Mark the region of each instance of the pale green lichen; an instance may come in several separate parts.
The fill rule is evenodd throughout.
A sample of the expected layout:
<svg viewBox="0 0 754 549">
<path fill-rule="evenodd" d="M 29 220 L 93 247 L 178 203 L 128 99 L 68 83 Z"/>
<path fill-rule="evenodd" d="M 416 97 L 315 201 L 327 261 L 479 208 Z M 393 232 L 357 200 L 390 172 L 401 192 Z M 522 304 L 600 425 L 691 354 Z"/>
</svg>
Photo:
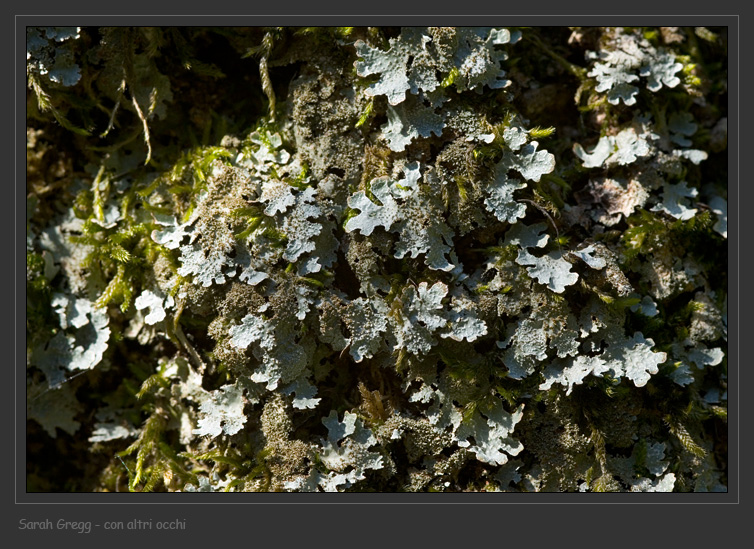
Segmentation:
<svg viewBox="0 0 754 549">
<path fill-rule="evenodd" d="M 702 56 L 682 39 L 665 44 L 652 29 L 527 29 L 475 28 L 226 29 L 221 33 L 199 28 L 33 29 L 27 32 L 28 80 L 39 105 L 27 121 L 27 435 L 39 445 L 76 441 L 92 460 L 89 489 L 191 491 L 698 491 L 726 489 L 725 441 L 716 436 L 727 419 L 727 184 L 720 135 L 724 102 L 690 78 Z M 259 53 L 260 90 L 250 91 L 246 79 L 198 60 L 188 45 L 214 43 L 219 35 L 243 58 Z M 120 137 L 106 155 L 94 137 L 62 141 L 75 120 Z M 55 464 L 36 456 L 28 465 L 37 479 Z M 725 71 L 709 64 L 700 78 L 725 80 Z M 54 170 L 45 159 L 56 153 L 62 164 Z"/>
</svg>

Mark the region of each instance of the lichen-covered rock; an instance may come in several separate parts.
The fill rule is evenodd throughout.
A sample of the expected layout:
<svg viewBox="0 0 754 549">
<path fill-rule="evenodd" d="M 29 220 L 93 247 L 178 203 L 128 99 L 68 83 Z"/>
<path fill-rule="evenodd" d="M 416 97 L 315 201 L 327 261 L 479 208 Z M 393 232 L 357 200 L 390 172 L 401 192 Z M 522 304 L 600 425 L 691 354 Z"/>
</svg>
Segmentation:
<svg viewBox="0 0 754 549">
<path fill-rule="evenodd" d="M 726 489 L 726 441 L 718 437 L 727 418 L 727 207 L 725 97 L 712 83 L 727 77 L 721 65 L 706 65 L 711 73 L 695 77 L 695 64 L 725 50 L 724 28 L 691 45 L 685 38 L 694 29 L 360 28 L 107 29 L 29 29 L 27 32 L 29 91 L 38 108 L 27 120 L 27 337 L 28 438 L 41 448 L 67 444 L 88 455 L 92 490 L 239 491 L 709 491 Z M 53 478 L 57 468 L 40 453 L 28 463 L 36 478 Z M 218 44 L 221 36 L 225 46 L 194 53 L 188 44 Z M 231 46 L 238 59 L 208 59 Z"/>
</svg>

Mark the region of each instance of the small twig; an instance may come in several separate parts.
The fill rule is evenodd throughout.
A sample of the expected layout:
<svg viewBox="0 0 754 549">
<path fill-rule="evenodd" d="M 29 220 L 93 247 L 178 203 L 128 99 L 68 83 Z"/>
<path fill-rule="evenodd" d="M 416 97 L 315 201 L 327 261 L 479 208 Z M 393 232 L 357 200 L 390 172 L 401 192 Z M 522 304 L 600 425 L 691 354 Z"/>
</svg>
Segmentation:
<svg viewBox="0 0 754 549">
<path fill-rule="evenodd" d="M 130 477 L 132 474 L 130 470 L 125 463 L 121 457 L 117 454 L 115 454 L 116 456 L 121 462 L 129 474 Z"/>
<path fill-rule="evenodd" d="M 173 331 L 174 333 L 189 355 L 194 361 L 199 369 L 199 373 L 203 374 L 206 370 L 206 366 L 198 353 L 188 340 L 184 333 L 180 324 L 180 317 L 185 304 L 185 300 L 179 300 L 177 304 L 177 309 L 173 323 Z"/>
<path fill-rule="evenodd" d="M 48 388 L 29 400 L 29 402 L 33 402 L 48 392 L 54 389 L 58 389 L 64 384 L 74 379 L 79 376 L 85 374 L 90 370 L 84 370 L 68 378 L 66 378 L 60 383 L 54 386 Z"/>
<path fill-rule="evenodd" d="M 260 60 L 259 67 L 263 90 L 269 101 L 269 114 L 271 122 L 275 122 L 276 99 L 270 76 L 269 77 L 268 62 L 272 50 L 274 38 L 271 32 L 267 32 L 263 38 L 262 47 L 263 52 Z"/>
<path fill-rule="evenodd" d="M 111 113 L 109 122 L 107 128 L 100 135 L 101 139 L 107 136 L 112 128 L 113 130 L 116 113 L 118 112 L 120 105 L 120 97 L 119 97 Z"/>
<path fill-rule="evenodd" d="M 133 92 L 133 90 L 131 94 L 132 98 L 132 102 L 143 125 L 144 140 L 147 147 L 147 156 L 145 161 L 145 165 L 150 163 L 152 152 L 150 138 L 148 123 L 143 113 Z"/>
<path fill-rule="evenodd" d="M 556 241 L 560 250 L 562 255 L 562 248 L 560 242 L 559 230 L 553 219 L 547 210 L 535 202 L 529 199 L 518 199 L 518 202 L 525 202 L 530 204 L 539 210 L 542 214 L 546 216 L 552 225 L 556 233 Z"/>
<path fill-rule="evenodd" d="M 586 69 L 573 64 L 568 61 L 563 57 L 556 53 L 550 48 L 537 36 L 533 34 L 525 34 L 524 39 L 533 43 L 545 53 L 551 57 L 568 71 L 581 80 L 585 79 Z"/>
</svg>

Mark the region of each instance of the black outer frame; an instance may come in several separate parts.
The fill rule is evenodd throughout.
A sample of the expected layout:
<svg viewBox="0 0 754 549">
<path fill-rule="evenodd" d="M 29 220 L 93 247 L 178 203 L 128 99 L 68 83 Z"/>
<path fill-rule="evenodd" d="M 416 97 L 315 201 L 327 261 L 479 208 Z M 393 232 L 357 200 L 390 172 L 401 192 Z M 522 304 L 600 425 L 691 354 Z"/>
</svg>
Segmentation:
<svg viewBox="0 0 754 549">
<path fill-rule="evenodd" d="M 237 531 L 251 541 L 252 532 L 272 526 L 258 514 L 272 505 L 264 515 L 281 515 L 302 525 L 294 531 L 286 528 L 284 535 L 315 541 L 320 535 L 332 532 L 335 538 L 349 539 L 335 533 L 352 528 L 368 530 L 414 524 L 428 536 L 435 527 L 444 532 L 443 540 L 459 536 L 468 544 L 488 530 L 499 542 L 510 542 L 518 529 L 531 541 L 555 534 L 561 540 L 583 541 L 602 537 L 578 533 L 581 528 L 600 531 L 600 524 L 613 528 L 612 534 L 638 527 L 636 543 L 648 538 L 653 515 L 673 532 L 671 539 L 678 540 L 679 530 L 691 527 L 697 546 L 704 538 L 719 539 L 735 514 L 741 511 L 740 439 L 740 262 L 739 186 L 740 122 L 740 15 L 508 15 L 483 15 L 493 10 L 480 8 L 479 15 L 262 15 L 250 16 L 196 15 L 125 15 L 121 16 L 67 15 L 40 16 L 15 14 L 14 21 L 15 114 L 14 127 L 15 158 L 14 165 L 14 281 L 15 291 L 13 329 L 14 369 L 15 409 L 5 417 L 14 417 L 15 451 L 14 505 L 7 526 L 24 540 L 29 536 L 73 535 L 69 532 L 19 531 L 19 519 L 36 520 L 90 520 L 101 524 L 109 520 L 129 520 L 133 518 L 187 519 L 187 531 L 171 533 L 215 541 Z M 25 119 L 25 67 L 21 61 L 26 27 L 50 24 L 109 25 L 247 25 L 251 26 L 350 25 L 450 25 L 563 26 L 570 25 L 631 26 L 636 25 L 729 26 L 729 227 L 729 312 L 731 329 L 729 335 L 729 441 L 729 492 L 725 494 L 311 494 L 227 494 L 219 497 L 208 494 L 33 494 L 25 493 L 25 376 L 21 350 L 25 348 L 25 333 L 21 330 L 25 317 L 24 251 L 23 247 L 25 200 L 25 174 L 23 150 Z M 353 509 L 364 519 L 350 524 L 342 520 L 348 504 L 371 504 L 379 507 Z M 540 517 L 536 522 L 549 527 L 524 528 L 512 514 Z M 120 532 L 115 536 L 96 531 L 87 538 L 100 538 L 107 543 L 121 537 L 129 537 L 133 532 Z M 590 505 L 586 508 L 559 505 L 554 508 L 528 508 L 528 504 L 563 504 Z M 690 515 L 697 512 L 705 514 L 704 524 L 687 522 Z M 394 515 L 394 520 L 384 523 L 372 514 Z M 446 513 L 455 517 L 452 523 L 437 519 Z M 231 15 L 253 7 L 227 8 Z M 632 505 L 618 508 L 599 506 L 603 503 Z M 469 522 L 458 519 L 472 512 L 476 519 Z M 590 521 L 590 517 L 609 517 L 606 523 Z M 669 516 L 677 512 L 686 518 L 678 522 Z M 414 504 L 405 512 L 394 505 Z M 656 504 L 667 504 L 658 510 L 646 506 Z M 212 512 L 207 504 L 223 505 Z M 252 524 L 246 516 L 256 516 Z M 102 4 L 92 9 L 101 12 Z M 599 5 L 600 12 L 610 7 Z M 726 503 L 736 507 L 713 505 Z M 329 504 L 340 505 L 331 510 Z"/>
</svg>

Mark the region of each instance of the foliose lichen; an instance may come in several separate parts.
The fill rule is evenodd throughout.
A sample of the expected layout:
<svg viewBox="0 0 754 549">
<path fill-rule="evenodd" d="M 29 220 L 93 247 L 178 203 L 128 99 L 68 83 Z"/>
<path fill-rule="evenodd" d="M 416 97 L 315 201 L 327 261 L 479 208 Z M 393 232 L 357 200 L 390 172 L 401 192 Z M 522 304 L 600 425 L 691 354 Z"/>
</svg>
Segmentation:
<svg viewBox="0 0 754 549">
<path fill-rule="evenodd" d="M 727 353 L 727 140 L 718 136 L 727 126 L 723 29 L 579 28 L 73 28 L 27 30 L 27 397 L 28 485 L 31 490 L 186 491 L 726 491 Z M 71 462 L 88 464 L 78 477 L 61 486 L 43 451 L 57 437 Z"/>
</svg>

